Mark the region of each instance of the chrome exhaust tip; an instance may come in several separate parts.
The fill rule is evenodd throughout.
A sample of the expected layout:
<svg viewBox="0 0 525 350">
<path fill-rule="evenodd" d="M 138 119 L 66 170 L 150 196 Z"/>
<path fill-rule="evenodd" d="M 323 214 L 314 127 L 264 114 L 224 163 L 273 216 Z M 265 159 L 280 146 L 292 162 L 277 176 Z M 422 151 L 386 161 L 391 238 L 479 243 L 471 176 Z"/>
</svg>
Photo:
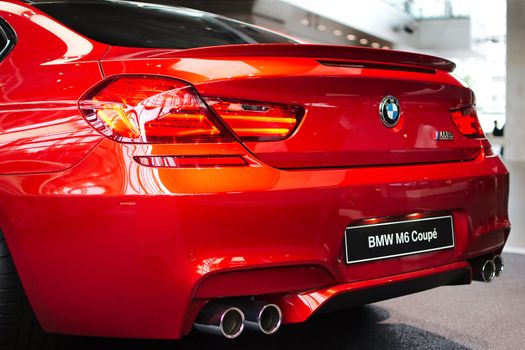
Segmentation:
<svg viewBox="0 0 525 350">
<path fill-rule="evenodd" d="M 259 324 L 261 331 L 265 334 L 270 335 L 276 333 L 280 327 L 282 323 L 282 313 L 280 309 L 277 305 L 273 304 L 267 304 L 262 311 Z"/>
<path fill-rule="evenodd" d="M 502 274 L 504 270 L 504 261 L 502 256 L 500 255 L 495 255 L 492 260 L 495 266 L 495 277 L 500 277 Z"/>
<path fill-rule="evenodd" d="M 270 335 L 276 333 L 282 324 L 282 313 L 280 309 L 277 305 L 254 300 L 248 301 L 241 304 L 246 316 L 245 324 L 247 328 L 255 331 L 259 331 L 267 335 Z"/>
<path fill-rule="evenodd" d="M 491 260 L 486 260 L 482 266 L 481 274 L 484 282 L 490 282 L 494 279 L 495 275 L 496 269 L 494 262 Z"/>
<path fill-rule="evenodd" d="M 197 330 L 208 333 L 223 336 L 229 339 L 237 338 L 243 332 L 245 318 L 244 313 L 238 308 L 227 305 L 210 303 L 205 306 L 199 315 L 195 324 L 194 325 Z"/>
<path fill-rule="evenodd" d="M 476 280 L 486 282 L 491 282 L 496 275 L 496 268 L 495 264 L 492 259 L 484 259 L 480 260 L 477 260 L 472 263 L 473 273 L 473 279 Z"/>
</svg>

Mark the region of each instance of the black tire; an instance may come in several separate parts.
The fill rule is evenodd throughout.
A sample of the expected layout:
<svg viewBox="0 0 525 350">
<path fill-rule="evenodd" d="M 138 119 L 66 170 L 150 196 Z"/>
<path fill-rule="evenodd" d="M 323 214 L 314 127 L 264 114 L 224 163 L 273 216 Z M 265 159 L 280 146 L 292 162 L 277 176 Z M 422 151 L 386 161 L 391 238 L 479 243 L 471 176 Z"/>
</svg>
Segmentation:
<svg viewBox="0 0 525 350">
<path fill-rule="evenodd" d="M 22 286 L 2 232 L 0 230 L 0 349 L 5 350 L 33 350 L 56 349 L 58 344 L 56 337 L 45 333 L 40 326 L 34 314 L 28 301 Z"/>
</svg>

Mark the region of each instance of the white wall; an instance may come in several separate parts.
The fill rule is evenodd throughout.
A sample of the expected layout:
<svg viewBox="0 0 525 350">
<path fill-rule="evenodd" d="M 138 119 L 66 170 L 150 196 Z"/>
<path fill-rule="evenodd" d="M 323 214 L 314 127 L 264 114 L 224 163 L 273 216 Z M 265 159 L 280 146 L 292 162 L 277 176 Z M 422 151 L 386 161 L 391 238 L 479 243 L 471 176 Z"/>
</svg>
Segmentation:
<svg viewBox="0 0 525 350">
<path fill-rule="evenodd" d="M 364 1 L 356 0 L 281 0 L 305 10 L 352 27 L 358 30 L 388 41 L 402 44 L 410 40 L 411 36 L 402 30 L 403 26 L 413 21 L 412 17 L 380 0 L 368 0 Z M 399 32 L 394 31 L 394 28 L 401 28 Z"/>
<path fill-rule="evenodd" d="M 431 50 L 437 52 L 443 52 L 450 53 L 446 56 L 457 56 L 457 54 L 449 54 L 455 52 L 468 51 L 471 46 L 471 22 L 469 18 L 438 18 L 436 19 L 427 19 L 419 21 L 417 30 L 414 37 L 413 46 L 419 49 L 426 50 Z"/>
<path fill-rule="evenodd" d="M 512 161 L 525 161 L 525 20 L 525 1 L 519 0 L 507 0 L 507 100 L 506 98 L 507 113 L 505 129 L 505 159 Z"/>
</svg>

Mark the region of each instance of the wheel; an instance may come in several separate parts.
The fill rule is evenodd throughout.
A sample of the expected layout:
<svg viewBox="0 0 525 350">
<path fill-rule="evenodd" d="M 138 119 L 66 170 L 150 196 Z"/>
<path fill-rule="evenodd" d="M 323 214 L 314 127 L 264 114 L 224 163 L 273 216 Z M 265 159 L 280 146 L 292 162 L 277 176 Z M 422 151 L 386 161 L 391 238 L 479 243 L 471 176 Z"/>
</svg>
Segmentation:
<svg viewBox="0 0 525 350">
<path fill-rule="evenodd" d="M 29 350 L 56 349 L 51 343 L 56 343 L 56 339 L 52 336 L 45 333 L 40 326 L 34 314 L 28 301 L 22 286 L 2 232 L 0 230 L 0 349 L 13 350 Z"/>
</svg>

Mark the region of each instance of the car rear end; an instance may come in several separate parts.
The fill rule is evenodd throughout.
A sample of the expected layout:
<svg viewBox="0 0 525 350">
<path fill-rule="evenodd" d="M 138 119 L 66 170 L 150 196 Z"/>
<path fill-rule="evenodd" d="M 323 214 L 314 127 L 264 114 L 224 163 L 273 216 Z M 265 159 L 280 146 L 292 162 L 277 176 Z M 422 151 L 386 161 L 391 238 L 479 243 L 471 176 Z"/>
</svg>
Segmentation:
<svg viewBox="0 0 525 350">
<path fill-rule="evenodd" d="M 11 224 L 5 234 L 27 293 L 44 329 L 52 332 L 142 338 L 178 338 L 190 331 L 193 324 L 214 326 L 207 314 L 234 315 L 236 308 L 248 316 L 254 307 L 252 300 L 281 309 L 283 323 L 303 322 L 314 313 L 367 303 L 448 284 L 467 284 L 474 278 L 487 280 L 481 269 L 500 254 L 510 229 L 507 211 L 509 174 L 500 158 L 493 154 L 476 118 L 474 93 L 452 77 L 453 63 L 435 57 L 391 51 L 332 46 L 285 44 L 231 45 L 179 50 L 112 45 L 98 60 L 103 76 L 78 95 L 78 109 L 73 113 L 84 118 L 84 129 L 99 132 L 100 139 L 75 165 L 59 172 L 13 175 L 3 180 L 2 209 Z M 36 6 L 63 21 L 58 4 Z"/>
</svg>

